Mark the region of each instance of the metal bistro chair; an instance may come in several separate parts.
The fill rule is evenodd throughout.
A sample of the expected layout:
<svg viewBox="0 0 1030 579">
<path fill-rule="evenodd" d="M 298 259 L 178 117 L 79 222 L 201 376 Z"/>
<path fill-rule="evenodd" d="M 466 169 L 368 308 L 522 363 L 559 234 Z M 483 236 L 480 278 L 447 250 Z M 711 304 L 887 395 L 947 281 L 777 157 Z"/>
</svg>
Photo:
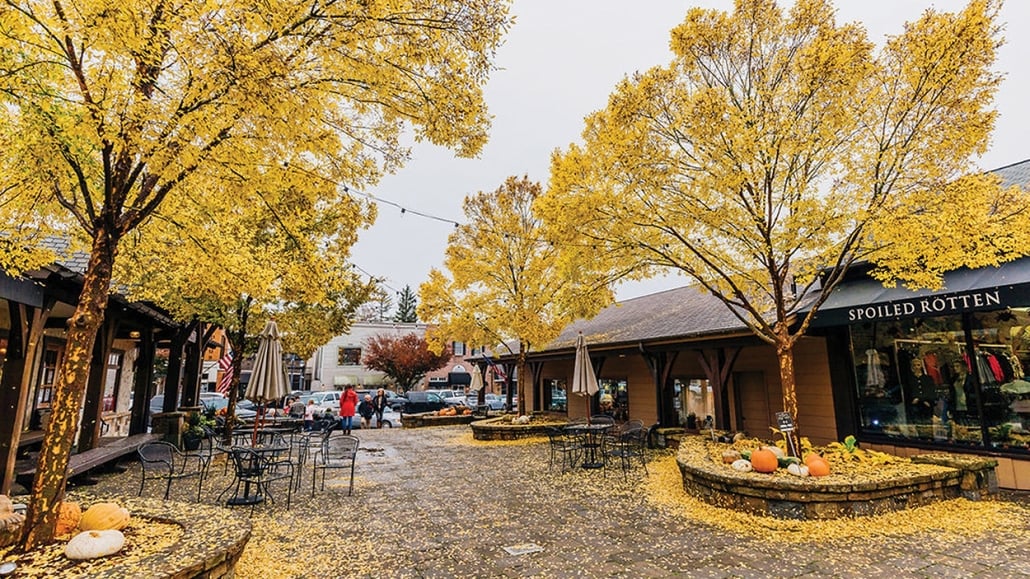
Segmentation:
<svg viewBox="0 0 1030 579">
<path fill-rule="evenodd" d="M 566 472 L 566 467 L 575 468 L 578 464 L 582 448 L 579 437 L 570 434 L 557 427 L 547 427 L 545 430 L 549 440 L 549 470 L 553 468 L 554 464 L 560 461 L 561 465 L 562 473 Z"/>
<path fill-rule="evenodd" d="M 350 469 L 348 492 L 348 496 L 352 496 L 356 456 L 360 442 L 357 437 L 350 435 L 343 435 L 330 439 L 331 429 L 323 436 L 321 449 L 316 452 L 313 458 L 312 493 L 314 497 L 319 470 L 322 474 L 321 488 L 324 492 L 326 471 L 332 469 Z"/>
<path fill-rule="evenodd" d="M 641 421 L 630 421 L 622 426 L 606 443 L 606 457 L 613 462 L 617 459 L 625 477 L 636 461 L 639 461 L 647 474 L 647 430 L 644 429 Z"/>
<path fill-rule="evenodd" d="M 234 464 L 235 481 L 219 495 L 219 499 L 230 489 L 234 488 L 233 495 L 228 501 L 230 505 L 243 505 L 248 504 L 253 506 L 267 498 L 274 503 L 275 500 L 269 489 L 271 483 L 282 480 L 288 481 L 286 509 L 290 508 L 292 496 L 294 471 L 292 463 L 279 462 L 269 458 L 249 447 L 233 447 L 230 455 Z M 250 490 L 252 486 L 257 490 L 253 495 Z M 241 485 L 244 489 L 244 495 L 240 495 Z"/>
<path fill-rule="evenodd" d="M 164 480 L 166 488 L 164 495 L 165 500 L 169 499 L 172 481 L 196 477 L 198 478 L 197 499 L 199 503 L 206 469 L 206 463 L 200 455 L 189 455 L 183 453 L 170 443 L 163 441 L 154 441 L 142 445 L 137 451 L 141 465 L 141 478 L 138 496 L 142 495 L 147 480 Z"/>
</svg>

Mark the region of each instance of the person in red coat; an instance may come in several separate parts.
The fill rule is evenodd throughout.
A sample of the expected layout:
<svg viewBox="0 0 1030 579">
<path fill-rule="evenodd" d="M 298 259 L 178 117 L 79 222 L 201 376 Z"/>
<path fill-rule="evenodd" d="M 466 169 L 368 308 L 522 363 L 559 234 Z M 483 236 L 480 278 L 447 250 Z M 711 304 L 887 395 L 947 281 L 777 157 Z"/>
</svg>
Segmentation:
<svg viewBox="0 0 1030 579">
<path fill-rule="evenodd" d="M 340 399 L 340 422 L 343 433 L 349 435 L 351 432 L 353 420 L 357 405 L 359 401 L 353 385 L 347 385 Z"/>
</svg>

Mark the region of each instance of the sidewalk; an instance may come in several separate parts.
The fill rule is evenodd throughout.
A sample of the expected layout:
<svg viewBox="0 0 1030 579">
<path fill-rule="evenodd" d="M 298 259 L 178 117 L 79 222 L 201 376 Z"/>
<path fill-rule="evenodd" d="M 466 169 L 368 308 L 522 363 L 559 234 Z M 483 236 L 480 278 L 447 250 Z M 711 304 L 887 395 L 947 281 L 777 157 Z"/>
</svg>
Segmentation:
<svg viewBox="0 0 1030 579">
<path fill-rule="evenodd" d="M 912 577 L 1030 577 L 1030 524 L 1012 532 L 974 535 L 938 531 L 794 544 L 758 539 L 670 513 L 648 501 L 642 490 L 643 471 L 632 472 L 624 482 L 621 471 L 548 472 L 546 445 L 493 446 L 470 443 L 467 427 L 354 431 L 361 441 L 354 495 L 347 498 L 345 481 L 333 481 L 312 500 L 308 472 L 291 510 L 260 508 L 253 518 L 255 530 L 236 577 L 645 577 Z M 138 466 L 125 473 L 104 477 L 94 491 L 136 494 Z M 1030 521 L 1030 502 L 1025 494 L 1005 494 L 1021 502 L 1025 521 Z M 512 556 L 503 547 L 538 547 L 541 551 Z M 218 482 L 206 485 L 204 502 L 214 503 Z"/>
</svg>

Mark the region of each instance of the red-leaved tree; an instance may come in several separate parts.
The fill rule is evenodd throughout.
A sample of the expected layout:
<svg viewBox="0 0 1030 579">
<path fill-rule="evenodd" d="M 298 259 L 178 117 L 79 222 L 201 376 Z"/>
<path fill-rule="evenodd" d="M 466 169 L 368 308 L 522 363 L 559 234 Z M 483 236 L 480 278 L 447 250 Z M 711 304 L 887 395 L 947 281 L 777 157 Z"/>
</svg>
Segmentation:
<svg viewBox="0 0 1030 579">
<path fill-rule="evenodd" d="M 364 348 L 363 363 L 366 368 L 382 372 L 395 381 L 398 388 L 406 392 L 415 386 L 427 373 L 441 368 L 450 360 L 451 352 L 447 349 L 438 354 L 431 351 L 425 339 L 414 332 L 403 336 L 380 335 L 369 338 Z"/>
</svg>

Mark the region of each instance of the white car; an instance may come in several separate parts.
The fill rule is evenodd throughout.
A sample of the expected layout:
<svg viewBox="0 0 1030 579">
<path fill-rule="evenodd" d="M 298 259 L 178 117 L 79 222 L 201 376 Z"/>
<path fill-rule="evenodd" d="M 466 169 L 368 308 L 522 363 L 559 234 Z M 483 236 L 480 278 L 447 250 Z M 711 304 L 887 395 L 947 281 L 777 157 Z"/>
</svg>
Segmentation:
<svg viewBox="0 0 1030 579">
<path fill-rule="evenodd" d="M 339 416 L 340 406 L 340 398 L 342 393 L 339 391 L 320 391 L 299 397 L 299 401 L 306 407 L 309 400 L 314 400 L 314 404 L 320 413 L 328 409 L 332 409 L 335 414 Z"/>
</svg>

